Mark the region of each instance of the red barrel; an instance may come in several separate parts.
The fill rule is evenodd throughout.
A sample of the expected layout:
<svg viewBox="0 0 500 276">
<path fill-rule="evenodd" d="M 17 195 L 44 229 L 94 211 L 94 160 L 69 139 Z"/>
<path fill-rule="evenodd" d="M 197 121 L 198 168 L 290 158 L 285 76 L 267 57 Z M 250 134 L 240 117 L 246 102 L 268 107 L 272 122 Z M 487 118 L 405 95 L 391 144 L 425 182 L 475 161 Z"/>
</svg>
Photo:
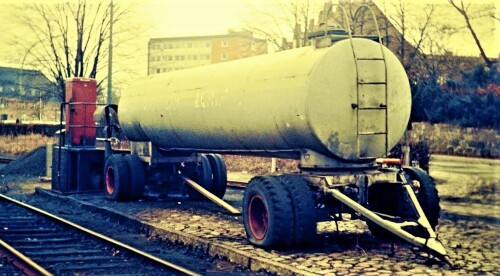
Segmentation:
<svg viewBox="0 0 500 276">
<path fill-rule="evenodd" d="M 65 111 L 65 129 L 68 140 L 66 141 L 74 146 L 95 146 L 96 132 L 95 123 L 93 119 L 93 115 L 96 109 L 96 101 L 97 85 L 95 79 L 83 78 L 71 78 L 66 80 L 66 101 L 67 103 Z"/>
</svg>

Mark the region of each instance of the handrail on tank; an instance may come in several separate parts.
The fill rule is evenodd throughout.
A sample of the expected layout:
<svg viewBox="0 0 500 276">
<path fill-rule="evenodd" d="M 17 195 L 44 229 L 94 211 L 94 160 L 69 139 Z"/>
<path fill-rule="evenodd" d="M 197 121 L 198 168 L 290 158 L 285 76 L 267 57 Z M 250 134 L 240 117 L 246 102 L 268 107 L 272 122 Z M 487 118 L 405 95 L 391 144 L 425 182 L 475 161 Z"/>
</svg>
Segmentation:
<svg viewBox="0 0 500 276">
<path fill-rule="evenodd" d="M 332 4 L 332 6 L 328 9 L 326 14 L 325 16 L 324 33 L 325 31 L 324 38 L 327 38 L 328 34 L 328 17 L 333 9 L 335 7 L 339 7 L 341 10 L 343 14 L 346 25 L 347 23 L 347 27 L 346 29 L 352 46 L 352 39 L 351 28 L 347 14 L 347 13 L 344 7 L 338 4 Z"/>
<path fill-rule="evenodd" d="M 348 35 L 351 42 L 352 44 L 352 33 L 350 21 L 348 17 L 347 13 L 344 7 L 338 4 L 332 4 L 332 5 L 329 10 L 328 8 L 326 15 L 325 16 L 324 37 L 326 38 L 328 35 L 328 17 L 333 9 L 335 7 L 339 7 L 343 15 L 345 23 L 347 24 L 346 29 Z M 363 4 L 356 10 L 353 23 L 354 27 L 356 26 L 358 15 L 363 9 L 367 9 L 370 11 L 375 27 L 377 34 L 378 40 L 380 45 L 382 45 L 382 39 L 377 20 L 375 14 L 373 10 L 369 5 Z M 382 54 L 384 55 L 383 51 Z"/>
<path fill-rule="evenodd" d="M 369 6 L 365 4 L 362 4 L 356 11 L 354 17 L 354 21 L 353 23 L 355 27 L 357 22 L 358 17 L 358 13 L 364 9 L 368 9 L 370 12 L 372 16 L 372 19 L 374 23 L 378 38 L 380 45 L 382 45 L 382 40 L 378 24 L 375 14 L 372 8 Z"/>
</svg>

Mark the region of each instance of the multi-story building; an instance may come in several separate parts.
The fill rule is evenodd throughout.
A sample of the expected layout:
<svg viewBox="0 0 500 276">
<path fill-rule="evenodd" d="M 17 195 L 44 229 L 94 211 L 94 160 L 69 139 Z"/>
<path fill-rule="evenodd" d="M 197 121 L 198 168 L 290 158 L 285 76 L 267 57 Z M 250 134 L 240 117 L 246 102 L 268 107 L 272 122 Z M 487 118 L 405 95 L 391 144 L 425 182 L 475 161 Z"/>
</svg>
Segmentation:
<svg viewBox="0 0 500 276">
<path fill-rule="evenodd" d="M 205 65 L 243 58 L 267 53 L 267 41 L 253 37 L 252 32 L 240 31 L 228 31 L 228 34 L 222 35 L 202 36 L 180 37 L 158 38 L 150 39 L 148 47 L 148 74 L 154 74 L 173 71 Z"/>
<path fill-rule="evenodd" d="M 58 120 L 59 102 L 53 95 L 57 88 L 55 84 L 49 81 L 40 71 L 5 67 L 0 67 L 0 121 L 27 121 L 54 120 Z"/>
</svg>

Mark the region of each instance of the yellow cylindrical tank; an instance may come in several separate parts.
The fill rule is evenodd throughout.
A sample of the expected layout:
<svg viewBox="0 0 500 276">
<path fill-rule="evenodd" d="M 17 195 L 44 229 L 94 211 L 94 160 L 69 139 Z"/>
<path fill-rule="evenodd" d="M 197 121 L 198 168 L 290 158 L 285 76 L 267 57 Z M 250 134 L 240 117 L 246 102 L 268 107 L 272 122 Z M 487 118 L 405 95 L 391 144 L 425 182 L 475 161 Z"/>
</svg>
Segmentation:
<svg viewBox="0 0 500 276">
<path fill-rule="evenodd" d="M 327 48 L 306 47 L 260 56 L 146 77 L 133 83 L 122 93 L 119 105 L 119 115 L 121 126 L 131 141 L 150 141 L 164 149 L 182 149 L 202 151 L 247 151 L 257 154 L 262 151 L 269 153 L 307 149 L 329 156 L 354 161 L 369 157 L 379 157 L 399 141 L 408 123 L 411 106 L 411 97 L 408 79 L 402 66 L 394 54 L 377 43 L 364 38 L 354 38 L 340 41 Z"/>
</svg>

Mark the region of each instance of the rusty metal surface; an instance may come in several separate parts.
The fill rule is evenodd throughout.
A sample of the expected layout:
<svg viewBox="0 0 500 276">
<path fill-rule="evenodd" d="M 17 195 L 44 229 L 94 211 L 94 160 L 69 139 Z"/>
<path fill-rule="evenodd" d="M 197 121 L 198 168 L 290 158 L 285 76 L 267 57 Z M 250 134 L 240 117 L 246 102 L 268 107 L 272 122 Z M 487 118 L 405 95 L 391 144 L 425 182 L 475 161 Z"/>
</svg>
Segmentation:
<svg viewBox="0 0 500 276">
<path fill-rule="evenodd" d="M 119 114 L 122 127 L 131 140 L 149 140 L 161 147 L 170 148 L 223 151 L 228 150 L 278 152 L 284 150 L 310 149 L 323 154 L 355 161 L 359 156 L 356 144 L 358 133 L 356 127 L 358 115 L 352 104 L 357 104 L 356 73 L 360 69 L 363 83 L 377 81 L 380 77 L 379 66 L 366 66 L 356 68 L 352 48 L 348 40 L 343 40 L 328 48 L 318 49 L 307 47 L 262 56 L 150 76 L 134 83 L 122 93 Z M 384 48 L 387 63 L 388 95 L 388 141 L 391 146 L 398 141 L 405 130 L 410 111 L 410 91 L 407 77 L 397 58 L 388 50 Z M 353 39 L 358 56 L 365 58 L 378 58 L 381 54 L 380 46 L 375 42 L 364 39 Z M 385 153 L 385 139 L 371 138 L 364 139 L 360 150 L 363 156 L 379 157 Z M 382 120 L 369 112 L 360 119 L 365 129 L 378 130 Z M 362 107 L 371 104 L 380 92 L 371 85 L 373 91 L 362 90 Z"/>
</svg>

